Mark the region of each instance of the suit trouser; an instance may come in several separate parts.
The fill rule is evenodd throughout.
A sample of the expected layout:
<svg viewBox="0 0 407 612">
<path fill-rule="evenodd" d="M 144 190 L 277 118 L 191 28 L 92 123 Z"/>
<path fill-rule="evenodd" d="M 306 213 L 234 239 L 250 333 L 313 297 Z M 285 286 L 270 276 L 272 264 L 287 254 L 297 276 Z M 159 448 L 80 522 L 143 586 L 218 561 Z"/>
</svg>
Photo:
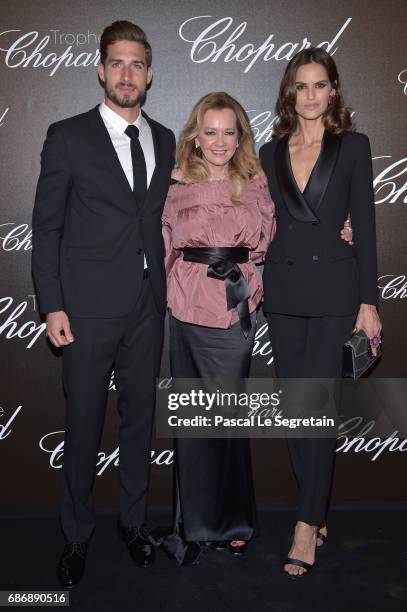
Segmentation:
<svg viewBox="0 0 407 612">
<path fill-rule="evenodd" d="M 342 364 L 343 344 L 350 338 L 356 315 L 337 317 L 330 316 L 318 317 L 306 317 L 277 314 L 268 314 L 267 316 L 275 363 L 276 375 L 281 378 L 340 378 L 342 374 Z M 298 520 L 314 525 L 322 525 L 325 520 L 331 488 L 336 440 L 332 438 L 298 438 L 288 440 L 289 449 L 294 471 L 300 489 Z"/>
<path fill-rule="evenodd" d="M 149 279 L 144 279 L 136 305 L 129 315 L 119 318 L 69 318 L 75 341 L 63 349 L 63 379 L 67 402 L 61 506 L 61 521 L 64 534 L 68 542 L 84 542 L 91 536 L 94 526 L 94 516 L 92 502 L 92 490 L 95 478 L 97 457 L 99 451 L 105 416 L 108 390 L 111 373 L 114 367 L 120 419 L 119 438 L 119 459 L 120 501 L 119 522 L 124 526 L 143 526 L 146 516 L 146 504 L 151 456 L 151 435 L 154 409 L 156 378 L 159 373 L 163 334 L 164 317 L 157 311 Z"/>
</svg>

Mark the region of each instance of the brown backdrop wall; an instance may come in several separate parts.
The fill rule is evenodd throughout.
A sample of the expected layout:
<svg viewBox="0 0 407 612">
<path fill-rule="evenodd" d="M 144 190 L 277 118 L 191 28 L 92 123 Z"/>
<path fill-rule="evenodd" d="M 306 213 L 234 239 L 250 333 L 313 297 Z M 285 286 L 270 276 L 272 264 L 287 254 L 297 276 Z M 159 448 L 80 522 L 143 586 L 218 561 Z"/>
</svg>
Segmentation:
<svg viewBox="0 0 407 612">
<path fill-rule="evenodd" d="M 0 132 L 1 154 L 0 179 L 0 352 L 1 374 L 0 401 L 0 438 L 1 492 L 0 512 L 54 511 L 57 507 L 59 471 L 63 454 L 64 404 L 61 384 L 60 357 L 45 341 L 44 326 L 39 317 L 30 273 L 31 215 L 42 144 L 49 123 L 85 111 L 103 100 L 96 74 L 98 39 L 103 28 L 116 19 L 131 19 L 146 29 L 153 46 L 154 81 L 145 106 L 150 115 L 178 132 L 198 97 L 212 90 L 224 89 L 240 100 L 249 113 L 257 146 L 271 139 L 277 89 L 288 60 L 307 43 L 324 46 L 337 60 L 343 82 L 345 97 L 352 108 L 357 129 L 369 135 L 372 147 L 378 232 L 380 308 L 385 331 L 385 355 L 373 376 L 406 377 L 406 343 L 407 249 L 404 235 L 407 195 L 407 158 L 405 148 L 405 110 L 407 98 L 407 66 L 404 30 L 407 8 L 405 0 L 341 0 L 227 1 L 143 1 L 51 1 L 7 0 L 0 3 Z M 342 439 L 339 443 L 333 501 L 406 501 L 406 491 L 397 486 L 395 475 L 405 468 L 404 440 L 371 443 L 366 439 L 350 450 Z M 292 502 L 297 494 L 283 440 L 255 440 L 253 446 L 256 485 L 260 502 Z M 96 498 L 97 507 L 115 507 L 118 456 L 115 393 L 112 388 L 97 471 Z M 151 502 L 164 505 L 170 502 L 172 450 L 168 440 L 153 440 Z M 259 377 L 272 376 L 272 351 L 262 317 L 259 322 L 251 375 Z M 162 373 L 168 375 L 168 349 L 165 345 Z"/>
</svg>

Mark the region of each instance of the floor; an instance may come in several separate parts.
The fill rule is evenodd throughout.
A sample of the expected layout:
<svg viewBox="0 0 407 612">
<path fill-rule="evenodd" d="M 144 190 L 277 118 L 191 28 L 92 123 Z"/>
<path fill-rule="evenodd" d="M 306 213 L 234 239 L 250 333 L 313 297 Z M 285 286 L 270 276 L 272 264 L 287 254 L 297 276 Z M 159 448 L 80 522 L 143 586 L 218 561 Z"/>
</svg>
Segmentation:
<svg viewBox="0 0 407 612">
<path fill-rule="evenodd" d="M 88 552 L 86 572 L 82 582 L 70 591 L 70 609 L 79 611 L 106 612 L 133 611 L 142 612 L 238 612 L 242 611 L 305 612 L 317 610 L 324 612 L 386 612 L 407 610 L 407 533 L 405 527 L 406 509 L 368 509 L 332 509 L 329 518 L 329 542 L 318 554 L 316 567 L 304 579 L 294 581 L 285 575 L 281 568 L 290 543 L 290 531 L 295 519 L 293 510 L 274 509 L 260 512 L 261 535 L 253 541 L 244 557 L 236 558 L 225 552 L 209 552 L 197 566 L 180 567 L 160 552 L 154 567 L 146 570 L 135 567 L 116 531 L 116 518 L 113 514 L 98 516 L 96 530 Z M 56 579 L 55 566 L 63 546 L 57 517 L 38 517 L 0 518 L 0 589 L 5 590 L 59 590 Z M 157 525 L 170 523 L 169 512 L 152 511 L 150 523 Z"/>
</svg>

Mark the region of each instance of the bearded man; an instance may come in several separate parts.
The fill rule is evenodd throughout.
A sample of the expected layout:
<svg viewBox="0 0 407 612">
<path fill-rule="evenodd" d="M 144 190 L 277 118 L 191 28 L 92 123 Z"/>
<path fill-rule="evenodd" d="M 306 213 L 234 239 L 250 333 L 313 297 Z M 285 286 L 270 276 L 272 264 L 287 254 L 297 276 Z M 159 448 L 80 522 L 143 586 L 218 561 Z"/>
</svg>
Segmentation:
<svg viewBox="0 0 407 612">
<path fill-rule="evenodd" d="M 146 567 L 153 563 L 154 555 L 145 526 L 151 450 L 151 436 L 155 398 L 155 380 L 159 373 L 166 299 L 166 284 L 163 258 L 164 249 L 161 231 L 161 216 L 174 161 L 175 139 L 171 131 L 148 117 L 141 109 L 148 86 L 152 79 L 152 49 L 142 28 L 127 21 L 118 21 L 105 29 L 101 37 L 98 75 L 105 92 L 104 102 L 87 112 L 50 125 L 44 145 L 33 216 L 33 274 L 41 312 L 46 313 L 48 339 L 63 352 L 63 379 L 67 402 L 61 505 L 61 524 L 67 543 L 58 565 L 59 578 L 64 587 L 71 587 L 83 577 L 87 547 L 95 525 L 92 501 L 92 491 L 106 408 L 108 387 L 113 367 L 118 391 L 120 469 L 120 496 L 119 529 L 136 564 Z"/>
</svg>

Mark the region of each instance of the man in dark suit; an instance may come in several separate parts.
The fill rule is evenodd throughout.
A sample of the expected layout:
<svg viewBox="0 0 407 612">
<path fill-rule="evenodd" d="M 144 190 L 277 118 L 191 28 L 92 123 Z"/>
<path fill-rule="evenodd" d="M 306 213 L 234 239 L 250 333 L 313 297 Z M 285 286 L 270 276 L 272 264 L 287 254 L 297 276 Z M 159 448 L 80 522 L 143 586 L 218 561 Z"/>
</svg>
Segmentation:
<svg viewBox="0 0 407 612">
<path fill-rule="evenodd" d="M 41 311 L 47 315 L 47 336 L 56 347 L 63 347 L 63 376 L 67 405 L 61 509 L 61 524 L 67 542 L 58 566 L 59 579 L 65 587 L 71 587 L 80 580 L 84 570 L 87 545 L 95 526 L 91 495 L 104 419 L 109 381 L 113 367 L 118 390 L 120 467 L 120 502 L 119 529 L 135 562 L 145 567 L 153 563 L 153 553 L 144 526 L 149 475 L 151 434 L 155 396 L 155 380 L 159 372 L 166 298 L 166 285 L 163 259 L 164 249 L 161 232 L 161 214 L 169 185 L 175 146 L 174 133 L 147 116 L 141 109 L 147 87 L 152 80 L 151 49 L 143 30 L 130 22 L 119 21 L 106 28 L 100 38 L 101 61 L 97 71 L 105 91 L 105 102 L 90 111 L 50 125 L 44 146 L 33 216 L 33 273 Z"/>
</svg>

